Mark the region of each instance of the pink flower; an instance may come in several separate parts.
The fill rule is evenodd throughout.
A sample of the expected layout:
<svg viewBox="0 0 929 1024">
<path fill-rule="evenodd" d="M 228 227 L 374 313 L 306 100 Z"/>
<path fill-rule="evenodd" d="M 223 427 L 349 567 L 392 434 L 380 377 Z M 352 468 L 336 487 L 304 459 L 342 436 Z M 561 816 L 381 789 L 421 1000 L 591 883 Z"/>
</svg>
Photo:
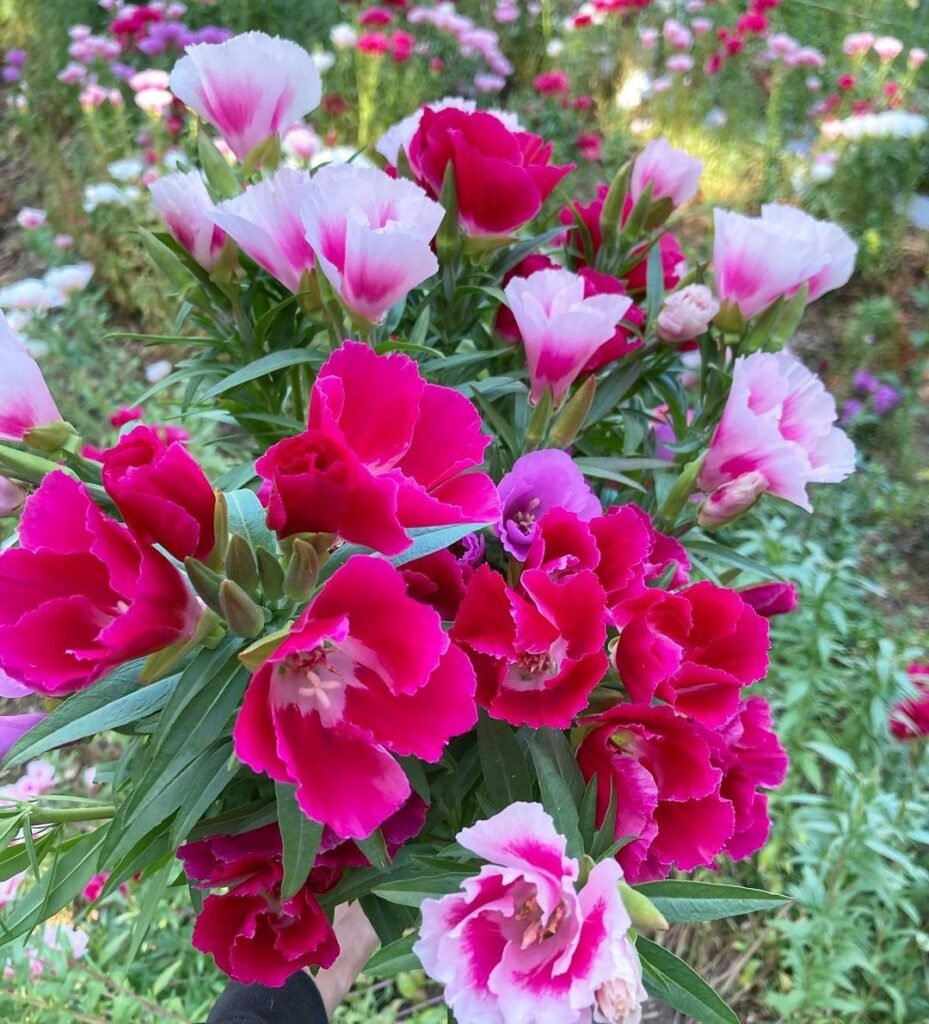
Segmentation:
<svg viewBox="0 0 929 1024">
<path fill-rule="evenodd" d="M 818 378 L 788 351 L 773 354 L 760 352 L 734 361 L 732 388 L 721 420 L 716 429 L 698 481 L 704 491 L 711 492 L 747 473 L 758 472 L 764 476 L 769 492 L 812 512 L 806 489 L 808 483 L 841 481 L 855 470 L 855 448 L 844 432 L 834 426 L 837 416 L 835 403 Z"/>
<path fill-rule="evenodd" d="M 294 293 L 298 293 L 302 274 L 313 267 L 314 255 L 300 216 L 303 204 L 313 192 L 313 181 L 307 172 L 285 167 L 271 176 L 248 188 L 241 195 L 217 204 L 210 218 L 231 237 L 248 256 Z"/>
<path fill-rule="evenodd" d="M 762 206 L 761 222 L 770 224 L 802 243 L 812 243 L 825 258 L 824 266 L 807 280 L 809 291 L 807 302 L 814 301 L 826 293 L 846 285 L 854 270 L 857 246 L 846 232 L 835 223 L 816 219 L 797 208 L 781 204 L 766 204 Z"/>
<path fill-rule="evenodd" d="M 53 241 L 56 248 L 60 251 L 66 251 L 72 247 L 74 243 L 74 238 L 69 234 L 61 233 L 55 235 Z"/>
<path fill-rule="evenodd" d="M 470 235 L 507 235 L 530 221 L 539 211 L 544 201 L 562 178 L 573 169 L 573 165 L 550 166 L 552 145 L 529 133 L 508 130 L 498 117 L 482 112 L 471 113 L 451 108 L 436 111 L 427 107 L 409 147 L 409 160 L 417 179 L 435 197 L 440 196 L 447 167 L 451 164 L 454 171 L 460 221 Z M 494 188 L 486 187 L 491 180 Z"/>
<path fill-rule="evenodd" d="M 25 499 L 25 492 L 16 484 L 5 477 L 0 476 L 0 518 L 6 518 L 15 515 L 22 506 Z"/>
<path fill-rule="evenodd" d="M 882 62 L 889 62 L 895 60 L 904 49 L 904 43 L 895 37 L 886 36 L 875 39 L 872 47 Z"/>
<path fill-rule="evenodd" d="M 208 271 L 212 271 L 220 258 L 225 240 L 225 233 L 212 221 L 212 214 L 216 208 L 199 173 L 192 171 L 187 173 L 178 172 L 163 176 L 149 186 L 153 205 L 174 239 L 189 252 L 198 264 Z"/>
<path fill-rule="evenodd" d="M 61 696 L 86 687 L 113 668 L 129 660 L 151 654 L 190 636 L 201 613 L 197 602 L 180 573 L 156 550 L 138 544 L 126 527 L 103 514 L 92 501 L 85 487 L 61 470 L 48 474 L 34 494 L 27 500 L 19 530 L 19 546 L 0 553 L 0 668 L 33 690 L 51 696 Z"/>
<path fill-rule="evenodd" d="M 459 832 L 458 843 L 488 862 L 477 875 L 464 881 L 459 892 L 423 902 L 420 938 L 413 947 L 427 974 L 445 986 L 444 998 L 459 1024 L 503 1024 L 508 1021 L 578 1024 L 590 1020 L 595 1003 L 601 1013 L 622 979 L 633 979 L 634 998 L 624 999 L 623 1016 L 612 1020 L 634 1022 L 644 997 L 635 951 L 627 937 L 631 922 L 616 888 L 622 876 L 614 861 L 604 861 L 593 867 L 583 888 L 577 891 L 578 862 L 566 854 L 566 842 L 539 804 L 516 803 L 490 818 Z"/>
<path fill-rule="evenodd" d="M 330 967 L 340 950 L 338 941 L 308 882 L 287 902 L 280 899 L 283 874 L 281 837 L 275 825 L 236 835 L 222 835 L 182 846 L 177 852 L 187 874 L 201 888 L 222 887 L 223 893 L 207 895 L 194 927 L 193 944 L 195 948 L 212 956 L 221 970 L 240 983 L 279 987 L 298 970 L 312 966 Z"/>
<path fill-rule="evenodd" d="M 41 712 L 28 713 L 0 716 L 0 759 L 6 756 L 10 749 L 30 730 L 47 717 L 47 713 Z"/>
<path fill-rule="evenodd" d="M 166 89 L 158 88 L 146 88 L 135 93 L 134 99 L 137 106 L 144 112 L 153 117 L 162 117 L 171 107 L 174 101 L 172 93 Z"/>
<path fill-rule="evenodd" d="M 247 32 L 218 44 L 201 43 L 187 48 L 186 55 L 177 62 L 170 76 L 170 88 L 179 99 L 218 129 L 239 159 L 243 159 L 252 149 L 271 135 L 279 134 L 292 122 L 301 118 L 319 104 L 321 96 L 321 78 L 310 54 L 296 43 L 260 32 Z"/>
<path fill-rule="evenodd" d="M 668 58 L 666 64 L 668 71 L 677 74 L 685 74 L 693 70 L 694 64 L 693 58 L 688 54 L 675 54 Z"/>
<path fill-rule="evenodd" d="M 929 736 L 929 664 L 914 663 L 909 666 L 907 671 L 915 690 L 915 694 L 898 703 L 891 709 L 890 724 L 890 732 L 897 740 L 907 740 L 918 739 Z"/>
<path fill-rule="evenodd" d="M 190 556 L 203 561 L 209 556 L 215 546 L 214 523 L 216 499 L 212 486 L 196 461 L 180 442 L 167 443 L 150 427 L 140 424 L 119 439 L 118 444 L 104 452 L 102 474 L 104 488 L 116 505 L 125 523 L 141 543 L 159 545 L 180 561 Z"/>
<path fill-rule="evenodd" d="M 721 485 L 708 495 L 698 511 L 698 524 L 707 529 L 714 529 L 724 525 L 750 509 L 768 488 L 768 481 L 764 474 L 757 470 L 750 470 Z"/>
<path fill-rule="evenodd" d="M 17 213 L 16 221 L 20 228 L 27 230 L 33 230 L 43 226 L 45 224 L 47 215 L 44 210 L 31 207 L 24 207 Z"/>
<path fill-rule="evenodd" d="M 632 305 L 632 300 L 622 295 L 600 294 L 586 298 L 583 278 L 566 270 L 549 269 L 536 272 L 526 278 L 513 278 L 503 290 L 522 337 L 531 381 L 531 401 L 538 402 L 547 388 L 551 389 L 553 401 L 557 404 L 597 350 L 614 335 L 619 322 Z"/>
<path fill-rule="evenodd" d="M 869 32 L 852 33 L 846 37 L 843 42 L 843 52 L 849 56 L 857 56 L 867 53 L 872 47 L 876 41 L 874 34 Z"/>
<path fill-rule="evenodd" d="M 570 90 L 570 80 L 565 72 L 554 70 L 537 75 L 533 80 L 533 89 L 542 95 L 553 96 L 566 95 Z"/>
<path fill-rule="evenodd" d="M 742 688 L 764 678 L 768 668 L 769 624 L 734 591 L 705 581 L 673 593 L 650 587 L 625 613 L 626 620 L 613 653 L 613 662 L 632 701 L 648 705 L 655 697 L 707 726 L 716 727 L 732 717 L 739 704 Z"/>
<path fill-rule="evenodd" d="M 355 555 L 329 579 L 288 633 L 288 637 L 251 679 L 234 731 L 236 755 L 255 770 L 297 785 L 297 801 L 309 818 L 329 826 L 341 838 L 364 838 L 401 807 L 412 793 L 406 775 L 392 754 L 437 762 L 450 738 L 468 730 L 476 721 L 474 672 L 465 656 L 449 639 L 436 612 L 408 597 L 403 576 L 384 559 Z"/>
<path fill-rule="evenodd" d="M 606 639 L 606 597 L 594 572 L 585 568 L 565 576 L 536 567 L 522 572 L 518 591 L 508 587 L 502 575 L 485 563 L 473 573 L 450 635 L 470 653 L 478 678 L 478 701 L 494 717 L 518 726 L 568 728 L 576 714 L 585 708 L 590 694 L 606 673 L 608 662 L 603 650 Z"/>
<path fill-rule="evenodd" d="M 311 396 L 308 431 L 278 443 L 257 461 L 257 472 L 266 480 L 258 495 L 268 509 L 268 525 L 282 537 L 301 532 L 329 532 L 387 554 L 396 554 L 410 546 L 406 528 L 464 523 L 491 523 L 499 518 L 499 499 L 490 477 L 474 471 L 491 439 L 481 432 L 478 412 L 458 391 L 425 382 L 412 359 L 400 354 L 378 356 L 366 344 L 346 342 L 330 356 L 318 375 Z"/>
<path fill-rule="evenodd" d="M 678 291 L 671 293 L 665 300 L 657 320 L 657 331 L 662 340 L 674 343 L 690 341 L 706 331 L 710 323 L 719 311 L 719 304 L 710 289 L 703 285 L 691 284 Z"/>
<path fill-rule="evenodd" d="M 908 54 L 908 67 L 914 71 L 919 69 L 925 62 L 927 58 L 927 51 L 918 47 L 913 47 Z"/>
<path fill-rule="evenodd" d="M 319 267 L 349 310 L 370 323 L 380 322 L 391 307 L 438 270 L 438 263 L 430 244 L 444 216 L 444 209 L 411 181 L 392 178 L 380 169 L 331 164 L 317 172 L 300 212 L 307 240 L 316 254 Z"/>
<path fill-rule="evenodd" d="M 22 343 L 10 327 L 4 315 L 0 310 L 0 391 L 0 439 L 21 441 L 32 427 L 61 420 L 61 416 L 45 382 L 41 371 Z"/>
<path fill-rule="evenodd" d="M 769 618 L 778 615 L 791 613 L 798 607 L 799 599 L 798 589 L 795 583 L 774 582 L 755 585 L 741 590 L 738 595 L 761 615 Z"/>
<path fill-rule="evenodd" d="M 676 208 L 696 196 L 700 176 L 703 168 L 703 162 L 681 150 L 675 149 L 663 138 L 650 141 L 636 159 L 633 166 L 630 184 L 630 190 L 633 200 L 637 201 L 648 185 L 652 186 L 652 200 L 669 198 Z"/>
<path fill-rule="evenodd" d="M 110 871 L 104 871 L 94 875 L 85 886 L 81 893 L 81 898 L 90 903 L 96 902 L 100 897 L 110 875 Z"/>
</svg>

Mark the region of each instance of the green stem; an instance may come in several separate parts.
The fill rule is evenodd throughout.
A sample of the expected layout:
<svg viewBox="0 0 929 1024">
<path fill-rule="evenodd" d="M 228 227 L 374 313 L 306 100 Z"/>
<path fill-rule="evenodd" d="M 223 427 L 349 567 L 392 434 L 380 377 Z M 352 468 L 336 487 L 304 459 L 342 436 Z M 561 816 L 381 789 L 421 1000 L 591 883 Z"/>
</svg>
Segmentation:
<svg viewBox="0 0 929 1024">
<path fill-rule="evenodd" d="M 26 820 L 30 826 L 39 825 L 91 821 L 108 820 L 115 816 L 116 808 L 111 806 L 83 807 L 57 809 L 44 807 L 26 808 Z"/>
<path fill-rule="evenodd" d="M 303 422 L 305 415 L 305 408 L 301 370 L 300 366 L 293 366 L 290 371 L 292 400 L 293 404 L 294 419 Z"/>
</svg>

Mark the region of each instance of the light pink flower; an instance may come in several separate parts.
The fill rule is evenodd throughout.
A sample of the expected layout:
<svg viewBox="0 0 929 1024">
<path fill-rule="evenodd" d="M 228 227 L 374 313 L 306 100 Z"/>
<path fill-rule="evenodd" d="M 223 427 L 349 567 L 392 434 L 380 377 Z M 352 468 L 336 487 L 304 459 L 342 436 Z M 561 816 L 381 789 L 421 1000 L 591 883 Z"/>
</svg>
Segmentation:
<svg viewBox="0 0 929 1024">
<path fill-rule="evenodd" d="M 849 56 L 855 56 L 867 53 L 872 47 L 876 40 L 874 34 L 869 32 L 852 33 L 846 37 L 843 42 L 843 52 Z"/>
<path fill-rule="evenodd" d="M 300 119 L 319 104 L 321 96 L 321 78 L 310 54 L 296 43 L 260 32 L 247 32 L 219 44 L 199 44 L 187 48 L 186 54 L 175 66 L 170 77 L 170 87 L 175 95 L 218 129 L 240 159 L 271 135 L 278 134 L 294 121 Z"/>
<path fill-rule="evenodd" d="M 631 196 L 635 202 L 651 183 L 653 200 L 668 198 L 678 207 L 695 197 L 703 167 L 703 162 L 681 150 L 675 149 L 664 139 L 657 139 L 648 143 L 633 163 L 630 187 Z"/>
<path fill-rule="evenodd" d="M 632 300 L 624 295 L 602 294 L 584 298 L 584 278 L 564 269 L 544 269 L 524 278 L 514 277 L 503 290 L 522 337 L 532 385 L 531 400 L 537 403 L 547 388 L 551 388 L 553 400 L 557 403 L 601 345 L 613 336 L 619 322 L 632 305 Z"/>
<path fill-rule="evenodd" d="M 418 185 L 404 179 L 395 179 L 377 169 L 345 165 L 330 165 L 318 171 L 301 210 L 307 240 L 316 253 L 319 267 L 348 309 L 369 322 L 376 323 L 413 288 L 437 271 L 438 263 L 430 244 L 445 214 L 441 205 L 430 199 Z"/>
<path fill-rule="evenodd" d="M 322 142 L 312 127 L 300 123 L 296 123 L 288 128 L 283 136 L 282 147 L 284 152 L 295 159 L 305 163 L 310 161 L 313 156 L 322 148 Z"/>
<path fill-rule="evenodd" d="M 648 27 L 640 29 L 639 34 L 640 42 L 644 49 L 649 50 L 653 49 L 657 41 L 659 33 L 656 28 Z"/>
<path fill-rule="evenodd" d="M 148 68 L 133 74 L 129 81 L 130 88 L 135 92 L 140 92 L 147 89 L 153 89 L 166 90 L 169 86 L 169 74 L 164 70 L 153 68 Z"/>
<path fill-rule="evenodd" d="M 46 384 L 40 369 L 25 347 L 9 326 L 4 315 L 0 311 L 0 439 L 21 441 L 28 430 L 35 426 L 60 420 L 61 416 Z"/>
<path fill-rule="evenodd" d="M 135 103 L 143 111 L 153 117 L 162 117 L 172 105 L 174 98 L 171 92 L 165 89 L 155 88 L 146 88 L 135 93 Z"/>
<path fill-rule="evenodd" d="M 19 227 L 25 230 L 33 230 L 43 226 L 46 221 L 46 212 L 40 209 L 28 206 L 21 209 L 17 215 L 16 220 Z"/>
<path fill-rule="evenodd" d="M 636 954 L 627 936 L 631 923 L 617 888 L 623 874 L 614 860 L 605 860 L 594 866 L 580 893 L 575 888 L 579 872 L 578 861 L 566 854 L 566 840 L 556 832 L 552 819 L 539 804 L 516 802 L 494 816 L 459 832 L 458 843 L 488 862 L 479 874 L 464 881 L 459 892 L 423 902 L 420 938 L 413 947 L 428 975 L 445 985 L 444 999 L 460 1024 L 586 1024 L 597 1006 L 598 1019 L 634 1023 L 643 994 Z M 622 1016 L 605 1017 L 605 1012 L 622 1008 Z"/>
<path fill-rule="evenodd" d="M 694 66 L 694 59 L 688 54 L 676 54 L 668 58 L 666 65 L 667 69 L 672 73 L 685 74 L 691 71 Z"/>
<path fill-rule="evenodd" d="M 212 220 L 232 238 L 246 254 L 294 293 L 298 292 L 301 273 L 313 267 L 313 251 L 306 238 L 300 214 L 303 203 L 314 192 L 312 180 L 307 172 L 285 167 L 273 175 L 250 187 L 242 195 L 218 204 L 211 215 Z"/>
<path fill-rule="evenodd" d="M 212 214 L 216 208 L 199 173 L 192 171 L 187 173 L 178 172 L 161 177 L 149 186 L 153 205 L 174 239 L 189 252 L 199 265 L 211 272 L 220 258 L 226 235 L 212 220 Z"/>
<path fill-rule="evenodd" d="M 752 507 L 760 496 L 768 489 L 768 481 L 765 475 L 757 470 L 750 470 L 716 488 L 705 500 L 698 513 L 698 521 L 700 526 L 711 529 L 724 525 Z"/>
<path fill-rule="evenodd" d="M 873 44 L 873 49 L 881 60 L 887 62 L 891 62 L 901 53 L 904 48 L 903 42 L 895 37 L 887 36 L 876 38 Z"/>
<path fill-rule="evenodd" d="M 841 481 L 855 470 L 855 449 L 851 441 L 835 424 L 837 416 L 835 403 L 819 379 L 788 351 L 775 354 L 761 352 L 737 359 L 734 364 L 732 388 L 721 420 L 713 436 L 699 479 L 699 486 L 708 493 L 752 473 L 758 472 L 765 478 L 767 491 L 812 512 L 806 489 L 808 483 Z"/>
<path fill-rule="evenodd" d="M 0 476 L 0 518 L 10 517 L 16 514 L 21 507 L 25 499 L 25 492 L 17 485 L 5 477 Z"/>
<path fill-rule="evenodd" d="M 691 284 L 680 290 L 672 293 L 666 298 L 657 320 L 657 330 L 659 337 L 668 342 L 682 342 L 689 341 L 706 331 L 709 324 L 719 311 L 719 303 L 709 288 L 699 284 Z"/>
<path fill-rule="evenodd" d="M 918 70 L 925 62 L 927 58 L 927 54 L 926 50 L 918 47 L 914 47 L 909 51 L 908 58 L 908 66 L 913 70 Z"/>
</svg>

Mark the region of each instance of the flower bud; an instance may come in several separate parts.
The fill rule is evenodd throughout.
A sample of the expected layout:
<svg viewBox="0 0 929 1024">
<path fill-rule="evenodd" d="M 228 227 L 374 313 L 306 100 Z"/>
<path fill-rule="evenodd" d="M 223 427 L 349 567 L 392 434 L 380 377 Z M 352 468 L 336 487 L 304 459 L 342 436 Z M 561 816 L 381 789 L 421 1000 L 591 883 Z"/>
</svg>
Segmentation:
<svg viewBox="0 0 929 1024">
<path fill-rule="evenodd" d="M 668 922 L 651 900 L 646 896 L 622 880 L 618 885 L 621 897 L 634 927 L 641 930 L 643 929 L 665 931 L 669 928 Z"/>
<path fill-rule="evenodd" d="M 747 511 L 768 488 L 768 482 L 765 476 L 756 470 L 742 474 L 717 488 L 705 500 L 698 514 L 698 524 L 704 528 L 713 529 L 721 526 Z"/>
<path fill-rule="evenodd" d="M 300 538 L 295 538 L 292 543 L 292 554 L 284 577 L 283 586 L 284 594 L 293 601 L 303 602 L 309 599 L 315 587 L 320 567 L 319 555 L 311 543 Z"/>
<path fill-rule="evenodd" d="M 706 331 L 709 324 L 718 313 L 720 307 L 712 292 L 704 285 L 692 284 L 673 293 L 667 297 L 657 319 L 657 332 L 660 338 L 667 342 L 678 343 L 692 340 Z"/>
<path fill-rule="evenodd" d="M 549 443 L 554 448 L 565 449 L 570 446 L 582 427 L 592 406 L 596 390 L 596 379 L 592 373 L 577 390 L 561 411 L 550 430 Z"/>
<path fill-rule="evenodd" d="M 266 549 L 259 547 L 256 552 L 258 569 L 262 589 L 266 598 L 271 601 L 279 601 L 283 596 L 284 572 L 277 558 Z"/>
<path fill-rule="evenodd" d="M 77 437 L 77 433 L 72 425 L 65 421 L 60 420 L 28 428 L 23 437 L 24 442 L 29 446 L 50 453 L 56 452 L 65 448 L 71 440 Z"/>
<path fill-rule="evenodd" d="M 192 557 L 186 557 L 184 561 L 185 568 L 192 587 L 204 603 L 215 612 L 222 614 L 219 596 L 220 585 L 223 577 Z"/>
<path fill-rule="evenodd" d="M 226 575 L 253 596 L 257 590 L 259 582 L 259 570 L 255 554 L 247 540 L 239 534 L 234 533 L 230 536 L 226 557 Z"/>
<path fill-rule="evenodd" d="M 248 638 L 257 636 L 265 626 L 265 617 L 263 611 L 238 584 L 226 578 L 219 585 L 219 602 L 222 614 L 229 626 L 230 631 L 236 635 Z"/>
<path fill-rule="evenodd" d="M 759 584 L 739 591 L 740 597 L 760 615 L 767 617 L 793 612 L 798 607 L 798 592 L 796 584 L 775 581 L 767 583 Z"/>
</svg>

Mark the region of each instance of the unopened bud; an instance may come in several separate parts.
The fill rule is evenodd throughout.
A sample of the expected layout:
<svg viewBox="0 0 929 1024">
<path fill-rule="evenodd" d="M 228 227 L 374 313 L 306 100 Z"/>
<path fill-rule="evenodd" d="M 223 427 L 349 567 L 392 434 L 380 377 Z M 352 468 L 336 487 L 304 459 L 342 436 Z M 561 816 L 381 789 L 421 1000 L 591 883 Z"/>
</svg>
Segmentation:
<svg viewBox="0 0 929 1024">
<path fill-rule="evenodd" d="M 279 601 L 283 596 L 284 570 L 276 557 L 270 552 L 263 548 L 259 547 L 256 552 L 258 571 L 263 592 L 266 598 L 271 601 Z"/>
<path fill-rule="evenodd" d="M 52 422 L 32 427 L 25 432 L 23 439 L 27 446 L 51 453 L 59 451 L 65 448 L 69 442 L 78 436 L 72 424 L 62 420 Z"/>
<path fill-rule="evenodd" d="M 263 611 L 238 584 L 226 578 L 219 586 L 219 602 L 222 610 L 221 612 L 227 623 L 231 632 L 239 636 L 249 638 L 257 636 L 265 626 L 265 617 Z"/>
<path fill-rule="evenodd" d="M 227 501 L 223 492 L 216 490 L 215 495 L 214 518 L 214 547 L 207 559 L 208 564 L 215 569 L 221 568 L 224 564 L 229 540 L 229 522 Z"/>
<path fill-rule="evenodd" d="M 768 488 L 768 482 L 765 476 L 757 471 L 750 471 L 716 488 L 706 499 L 700 509 L 697 519 L 700 526 L 709 529 L 717 528 L 729 522 L 749 509 Z"/>
<path fill-rule="evenodd" d="M 668 921 L 651 900 L 646 896 L 623 881 L 619 883 L 619 891 L 625 907 L 635 928 L 661 931 L 669 929 Z"/>
<path fill-rule="evenodd" d="M 221 576 L 202 563 L 191 557 L 186 557 L 184 563 L 187 575 L 194 590 L 207 606 L 217 613 L 222 614 L 220 602 L 220 586 L 223 580 Z"/>
<path fill-rule="evenodd" d="M 596 392 L 596 377 L 591 373 L 566 404 L 553 424 L 549 437 L 551 447 L 565 449 L 571 445 L 584 423 L 591 408 Z"/>
<path fill-rule="evenodd" d="M 744 330 L 746 323 L 745 319 L 738 306 L 727 301 L 723 301 L 719 311 L 715 317 L 713 322 L 722 331 L 728 333 L 739 334 Z"/>
<path fill-rule="evenodd" d="M 295 538 L 292 543 L 292 552 L 283 583 L 284 594 L 290 599 L 297 602 L 307 601 L 312 594 L 317 581 L 320 565 L 319 555 L 311 543 L 300 538 Z"/>
<path fill-rule="evenodd" d="M 230 536 L 226 556 L 226 575 L 253 596 L 256 592 L 259 582 L 259 570 L 255 554 L 247 540 L 239 534 L 234 533 Z"/>
</svg>

